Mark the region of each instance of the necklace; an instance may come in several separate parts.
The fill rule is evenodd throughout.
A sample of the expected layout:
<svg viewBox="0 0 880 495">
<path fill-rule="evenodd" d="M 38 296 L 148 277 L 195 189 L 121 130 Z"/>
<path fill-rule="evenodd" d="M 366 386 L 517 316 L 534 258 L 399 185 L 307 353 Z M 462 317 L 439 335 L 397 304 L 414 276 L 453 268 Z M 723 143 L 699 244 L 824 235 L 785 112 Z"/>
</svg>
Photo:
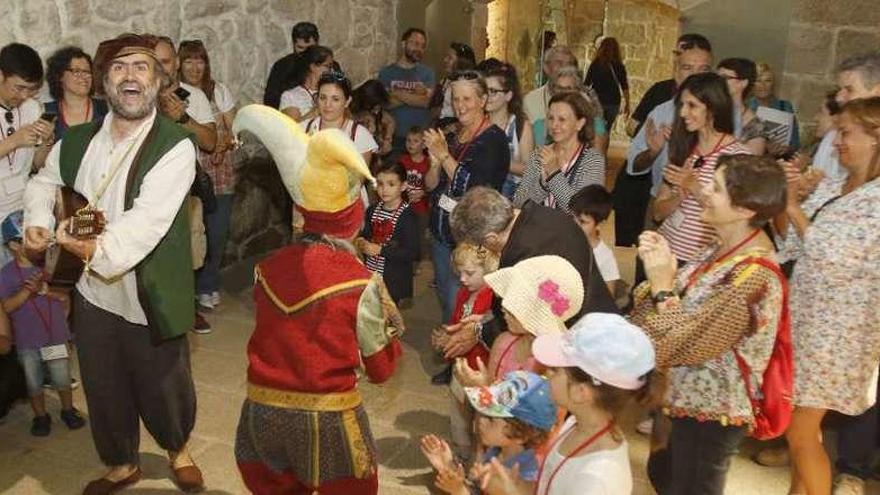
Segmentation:
<svg viewBox="0 0 880 495">
<path fill-rule="evenodd" d="M 462 159 L 477 136 L 479 136 L 486 127 L 488 127 L 489 118 L 488 116 L 484 116 L 479 126 L 470 138 L 470 140 L 466 141 L 462 149 L 456 158 L 456 161 L 460 163 Z"/>
<path fill-rule="evenodd" d="M 691 275 L 688 282 L 687 287 L 691 287 L 698 277 L 703 274 L 708 272 L 710 269 L 735 253 L 741 248 L 747 244 L 761 233 L 761 229 L 755 229 L 753 232 L 735 245 L 712 260 L 696 269 Z"/>
</svg>

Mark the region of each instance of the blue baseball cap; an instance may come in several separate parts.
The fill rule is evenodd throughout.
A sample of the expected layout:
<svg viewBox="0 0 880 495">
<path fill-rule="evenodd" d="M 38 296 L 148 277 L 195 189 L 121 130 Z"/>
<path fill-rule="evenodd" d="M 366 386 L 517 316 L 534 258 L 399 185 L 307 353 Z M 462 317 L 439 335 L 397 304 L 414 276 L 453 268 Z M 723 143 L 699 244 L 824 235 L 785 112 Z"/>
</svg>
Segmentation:
<svg viewBox="0 0 880 495">
<path fill-rule="evenodd" d="M 546 431 L 550 431 L 556 423 L 557 415 L 557 409 L 550 396 L 550 390 L 548 382 L 540 376 L 530 371 L 519 370 L 508 373 L 503 380 L 487 387 L 465 387 L 465 392 L 470 402 L 477 411 L 486 416 L 504 418 L 515 418 L 525 423 Z"/>
<path fill-rule="evenodd" d="M 20 241 L 23 237 L 23 210 L 17 210 L 6 217 L 0 225 L 0 230 L 2 233 L 3 243 L 5 244 L 11 241 L 16 240 Z"/>
</svg>

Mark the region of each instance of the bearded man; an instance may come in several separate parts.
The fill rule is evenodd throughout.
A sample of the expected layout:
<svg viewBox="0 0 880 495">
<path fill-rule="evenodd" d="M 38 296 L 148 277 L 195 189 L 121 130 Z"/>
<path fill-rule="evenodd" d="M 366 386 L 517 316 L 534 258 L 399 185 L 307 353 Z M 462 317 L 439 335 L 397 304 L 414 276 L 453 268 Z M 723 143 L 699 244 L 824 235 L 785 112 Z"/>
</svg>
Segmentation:
<svg viewBox="0 0 880 495">
<path fill-rule="evenodd" d="M 79 240 L 64 231 L 70 219 L 62 221 L 53 235 L 58 245 L 86 261 L 86 269 L 76 285 L 74 321 L 81 374 L 88 406 L 93 440 L 102 462 L 110 468 L 106 475 L 86 485 L 84 495 L 111 494 L 139 480 L 139 419 L 167 454 L 175 483 L 185 491 L 200 489 L 205 484 L 186 447 L 195 420 L 196 402 L 186 335 L 193 325 L 193 276 L 187 213 L 181 207 L 195 176 L 196 151 L 191 132 L 156 112 L 157 96 L 166 77 L 154 50 L 156 39 L 150 36 L 126 35 L 103 43 L 100 71 L 111 112 L 102 123 L 90 123 L 71 128 L 60 143 L 51 150 L 45 167 L 28 183 L 25 193 L 25 240 L 27 248 L 38 251 L 47 249 L 55 222 L 53 211 L 56 187 L 68 185 L 89 200 L 90 207 L 103 212 L 107 221 L 103 232 L 93 240 Z"/>
<path fill-rule="evenodd" d="M 396 62 L 379 70 L 378 78 L 388 90 L 390 97 L 390 111 L 396 122 L 392 146 L 396 155 L 404 150 L 406 137 L 410 129 L 415 126 L 427 128 L 432 118 L 428 109 L 433 94 L 435 83 L 435 74 L 431 68 L 421 63 L 427 47 L 427 36 L 424 30 L 417 28 L 409 28 L 403 34 L 401 40 L 401 55 Z"/>
</svg>

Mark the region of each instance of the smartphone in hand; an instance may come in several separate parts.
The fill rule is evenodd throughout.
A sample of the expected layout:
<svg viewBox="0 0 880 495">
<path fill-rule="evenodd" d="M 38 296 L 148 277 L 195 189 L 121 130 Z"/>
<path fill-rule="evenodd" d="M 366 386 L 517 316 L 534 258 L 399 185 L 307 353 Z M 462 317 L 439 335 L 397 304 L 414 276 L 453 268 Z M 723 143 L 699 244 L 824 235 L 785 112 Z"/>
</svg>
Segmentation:
<svg viewBox="0 0 880 495">
<path fill-rule="evenodd" d="M 41 115 L 40 119 L 50 123 L 54 123 L 57 118 L 57 114 L 52 112 L 45 112 Z"/>
<path fill-rule="evenodd" d="M 188 97 L 191 93 L 185 89 L 181 87 L 178 87 L 178 88 L 174 90 L 174 94 L 182 101 L 186 101 Z"/>
</svg>

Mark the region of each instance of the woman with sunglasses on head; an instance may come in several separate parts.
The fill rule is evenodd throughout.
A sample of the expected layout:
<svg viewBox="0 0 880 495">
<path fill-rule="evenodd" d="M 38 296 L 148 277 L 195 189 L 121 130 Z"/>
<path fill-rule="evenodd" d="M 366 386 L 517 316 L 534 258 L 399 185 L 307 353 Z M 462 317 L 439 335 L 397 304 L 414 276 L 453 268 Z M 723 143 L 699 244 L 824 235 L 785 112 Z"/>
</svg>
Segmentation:
<svg viewBox="0 0 880 495">
<path fill-rule="evenodd" d="M 472 48 L 467 44 L 456 42 L 452 42 L 442 60 L 444 77 L 438 81 L 429 106 L 433 118 L 438 119 L 454 117 L 450 84 L 457 72 L 475 69 L 476 58 Z"/>
<path fill-rule="evenodd" d="M 488 92 L 486 109 L 493 124 L 504 130 L 508 139 L 510 154 L 510 169 L 501 192 L 511 200 L 520 182 L 525 169 L 524 162 L 531 154 L 534 147 L 534 140 L 531 123 L 525 115 L 522 105 L 522 96 L 515 67 L 505 63 L 499 67 L 484 71 Z"/>
<path fill-rule="evenodd" d="M 53 101 L 46 103 L 44 112 L 57 115 L 55 122 L 55 140 L 60 140 L 69 127 L 88 122 L 100 122 L 108 112 L 107 103 L 103 100 L 94 98 L 95 88 L 93 82 L 93 65 L 91 57 L 78 47 L 70 46 L 57 50 L 47 60 L 46 79 Z"/>
<path fill-rule="evenodd" d="M 750 107 L 746 104 L 746 100 L 750 95 L 757 77 L 757 70 L 754 62 L 744 58 L 728 58 L 719 62 L 716 73 L 727 81 L 727 85 L 733 102 L 733 114 L 735 135 L 754 155 L 763 155 L 767 150 L 767 141 L 765 137 L 766 132 L 764 123 Z"/>
<path fill-rule="evenodd" d="M 318 83 L 322 75 L 333 68 L 334 59 L 332 50 L 323 46 L 315 45 L 306 49 L 296 61 L 298 67 L 296 72 L 303 75 L 296 86 L 282 93 L 279 109 L 298 122 L 302 122 L 318 115 L 317 99 Z"/>
<path fill-rule="evenodd" d="M 656 192 L 652 212 L 654 220 L 661 224 L 658 231 L 669 243 L 674 255 L 681 263 L 691 261 L 714 239 L 716 234 L 714 228 L 701 219 L 703 186 L 712 182 L 717 162 L 721 156 L 742 153 L 751 154 L 750 150 L 735 138 L 732 114 L 733 103 L 724 78 L 714 73 L 703 73 L 690 76 L 682 84 L 676 97 L 676 114 L 669 143 L 669 161 L 663 173 L 663 181 Z"/>
<path fill-rule="evenodd" d="M 551 98 L 547 118 L 547 126 L 551 143 L 535 150 L 529 158 L 523 178 L 515 194 L 513 201 L 515 206 L 519 207 L 529 200 L 550 207 L 568 211 L 569 202 L 574 194 L 587 185 L 595 184 L 604 186 L 606 165 L 604 156 L 591 145 L 593 138 L 593 115 L 586 99 L 579 92 L 568 91 L 557 94 Z"/>
<path fill-rule="evenodd" d="M 371 79 L 364 82 L 353 91 L 351 107 L 353 114 L 360 119 L 367 115 L 372 119 L 375 132 L 374 137 L 379 145 L 378 155 L 387 156 L 392 150 L 393 137 L 396 124 L 393 116 L 386 109 L 390 100 L 388 92 L 382 82 L 377 79 Z"/>
<path fill-rule="evenodd" d="M 362 154 L 366 163 L 371 163 L 373 153 L 380 148 L 368 129 L 354 120 L 349 109 L 352 99 L 352 89 L 351 84 L 345 74 L 335 71 L 324 72 L 317 83 L 317 116 L 302 122 L 302 126 L 307 134 L 313 135 L 322 129 L 334 128 L 340 130 L 352 140 L 358 152 Z"/>
<path fill-rule="evenodd" d="M 434 239 L 432 250 L 436 285 L 441 304 L 443 321 L 450 320 L 459 283 L 451 265 L 451 253 L 455 245 L 449 223 L 450 215 L 460 198 L 470 189 L 476 186 L 486 186 L 501 191 L 510 166 L 510 156 L 507 137 L 502 129 L 492 123 L 486 109 L 488 98 L 488 90 L 485 79 L 477 71 L 463 71 L 451 83 L 453 106 L 459 124 L 457 132 L 445 136 L 440 130 L 430 129 L 425 132 L 425 142 L 431 162 L 425 181 L 426 189 L 433 191 L 430 224 L 430 230 Z"/>
<path fill-rule="evenodd" d="M 203 267 L 196 272 L 196 290 L 199 306 L 206 310 L 212 310 L 220 304 L 220 266 L 225 249 L 231 218 L 236 179 L 231 128 L 235 113 L 236 102 L 230 90 L 222 83 L 213 79 L 210 60 L 202 40 L 186 40 L 179 43 L 178 56 L 180 61 L 179 80 L 202 90 L 208 98 L 216 124 L 217 134 L 217 143 L 215 149 L 210 153 L 199 150 L 198 159 L 202 169 L 211 179 L 216 200 L 216 207 L 213 211 L 204 213 L 205 231 L 207 239 L 207 251 Z"/>
</svg>

